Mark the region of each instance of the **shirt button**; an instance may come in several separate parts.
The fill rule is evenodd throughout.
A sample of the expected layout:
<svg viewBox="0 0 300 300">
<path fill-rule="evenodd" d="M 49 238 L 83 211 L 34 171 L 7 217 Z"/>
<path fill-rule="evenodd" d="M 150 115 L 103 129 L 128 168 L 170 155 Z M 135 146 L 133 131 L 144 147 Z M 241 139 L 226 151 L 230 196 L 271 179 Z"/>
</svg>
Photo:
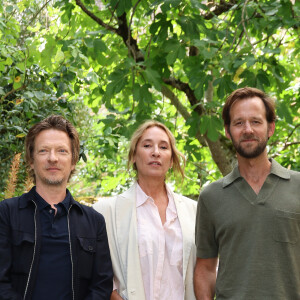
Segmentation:
<svg viewBox="0 0 300 300">
<path fill-rule="evenodd" d="M 49 211 L 50 215 L 52 212 L 51 208 Z"/>
<path fill-rule="evenodd" d="M 93 250 L 93 246 L 88 246 L 88 250 L 91 251 Z"/>
</svg>

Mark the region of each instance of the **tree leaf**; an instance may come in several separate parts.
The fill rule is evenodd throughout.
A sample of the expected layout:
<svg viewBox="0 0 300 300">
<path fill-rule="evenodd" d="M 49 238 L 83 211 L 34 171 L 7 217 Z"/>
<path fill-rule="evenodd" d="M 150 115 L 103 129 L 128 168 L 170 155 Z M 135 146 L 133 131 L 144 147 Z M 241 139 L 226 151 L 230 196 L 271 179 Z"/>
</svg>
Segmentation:
<svg viewBox="0 0 300 300">
<path fill-rule="evenodd" d="M 144 72 L 145 77 L 149 83 L 151 83 L 159 92 L 161 88 L 161 78 L 159 74 L 156 70 L 150 69 L 152 68 L 147 67 L 145 71 Z"/>
</svg>

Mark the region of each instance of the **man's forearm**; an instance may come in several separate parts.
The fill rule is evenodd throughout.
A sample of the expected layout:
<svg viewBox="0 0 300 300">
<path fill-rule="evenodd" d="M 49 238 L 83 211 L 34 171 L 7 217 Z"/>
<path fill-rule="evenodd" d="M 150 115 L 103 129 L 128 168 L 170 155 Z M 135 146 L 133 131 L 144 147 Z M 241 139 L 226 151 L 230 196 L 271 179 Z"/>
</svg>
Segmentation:
<svg viewBox="0 0 300 300">
<path fill-rule="evenodd" d="M 203 261 L 198 261 L 197 259 L 197 263 L 195 268 L 194 279 L 194 289 L 196 297 L 197 300 L 210 300 L 214 299 L 215 294 L 216 274 L 216 269 L 217 259 L 211 259 L 211 261 L 207 260 L 203 263 Z M 207 262 L 209 262 L 209 265 L 207 265 Z"/>
</svg>

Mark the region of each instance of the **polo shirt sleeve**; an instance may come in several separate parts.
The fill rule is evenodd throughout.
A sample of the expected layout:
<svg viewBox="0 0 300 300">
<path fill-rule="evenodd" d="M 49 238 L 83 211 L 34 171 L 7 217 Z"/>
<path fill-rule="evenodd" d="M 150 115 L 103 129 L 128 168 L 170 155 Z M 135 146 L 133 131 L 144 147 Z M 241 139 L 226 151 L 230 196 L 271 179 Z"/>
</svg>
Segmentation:
<svg viewBox="0 0 300 300">
<path fill-rule="evenodd" d="M 218 245 L 215 236 L 215 227 L 213 222 L 212 213 L 208 209 L 205 203 L 205 197 L 202 191 L 199 198 L 197 208 L 196 222 L 195 235 L 195 239 L 197 250 L 197 258 L 213 258 L 218 256 Z"/>
</svg>

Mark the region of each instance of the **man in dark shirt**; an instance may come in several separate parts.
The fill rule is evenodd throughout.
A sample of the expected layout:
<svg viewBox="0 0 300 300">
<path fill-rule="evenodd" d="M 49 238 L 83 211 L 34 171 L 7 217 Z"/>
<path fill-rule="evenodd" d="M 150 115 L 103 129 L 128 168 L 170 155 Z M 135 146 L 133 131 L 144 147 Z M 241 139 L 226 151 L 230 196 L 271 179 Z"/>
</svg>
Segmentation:
<svg viewBox="0 0 300 300">
<path fill-rule="evenodd" d="M 9 299 L 56 300 L 109 299 L 112 291 L 112 280 L 113 276 L 105 224 L 103 216 L 90 207 L 85 206 L 75 201 L 66 187 L 72 173 L 79 158 L 79 139 L 77 131 L 71 123 L 60 116 L 53 115 L 38 123 L 30 129 L 26 138 L 26 161 L 28 165 L 29 173 L 33 176 L 35 185 L 29 192 L 17 197 L 0 201 L 0 300 Z"/>
</svg>

